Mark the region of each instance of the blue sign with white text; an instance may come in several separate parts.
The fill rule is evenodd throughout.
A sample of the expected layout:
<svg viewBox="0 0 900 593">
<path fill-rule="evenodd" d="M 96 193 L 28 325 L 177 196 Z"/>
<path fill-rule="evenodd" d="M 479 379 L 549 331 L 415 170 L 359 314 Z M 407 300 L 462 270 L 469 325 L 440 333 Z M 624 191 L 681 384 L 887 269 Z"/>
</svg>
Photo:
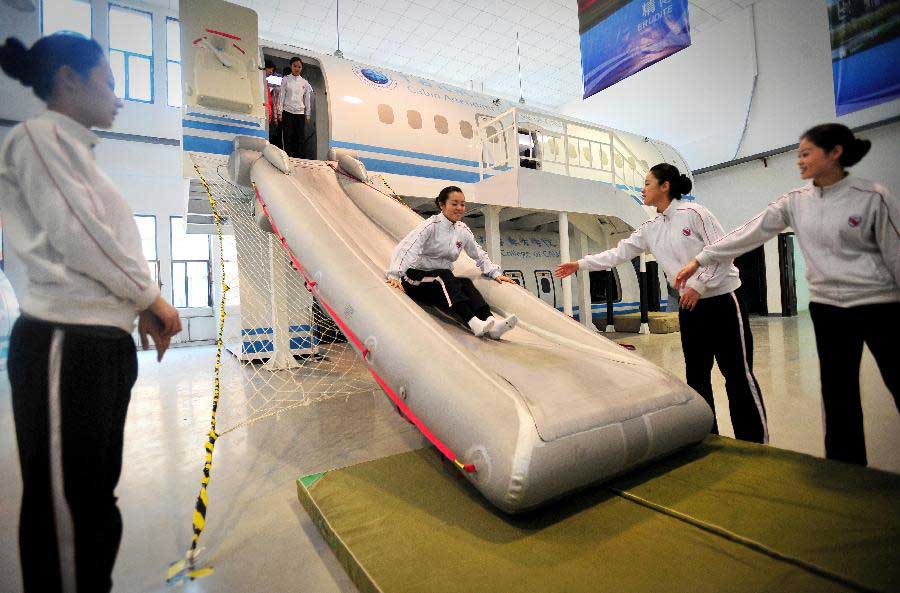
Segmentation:
<svg viewBox="0 0 900 593">
<path fill-rule="evenodd" d="M 584 88 L 584 99 L 645 68 L 689 46 L 691 42 L 687 0 L 579 0 L 579 20 L 581 53 Z"/>
<path fill-rule="evenodd" d="M 832 61 L 836 114 L 840 116 L 900 97 L 900 4 L 900 0 L 828 0 L 828 7 L 832 54 Z"/>
</svg>

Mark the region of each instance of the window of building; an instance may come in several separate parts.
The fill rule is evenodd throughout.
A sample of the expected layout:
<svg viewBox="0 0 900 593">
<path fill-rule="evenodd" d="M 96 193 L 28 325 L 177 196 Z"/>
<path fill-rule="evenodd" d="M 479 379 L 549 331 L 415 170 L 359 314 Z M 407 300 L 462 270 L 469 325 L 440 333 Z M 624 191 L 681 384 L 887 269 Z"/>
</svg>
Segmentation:
<svg viewBox="0 0 900 593">
<path fill-rule="evenodd" d="M 110 4 L 109 17 L 110 65 L 116 82 L 115 95 L 126 100 L 145 102 L 153 102 L 153 68 L 152 17 L 150 13 Z"/>
<path fill-rule="evenodd" d="M 434 123 L 436 131 L 441 134 L 447 134 L 449 130 L 448 120 L 443 116 L 439 115 L 434 115 Z"/>
<path fill-rule="evenodd" d="M 180 24 L 178 20 L 173 18 L 166 18 L 166 31 L 167 103 L 169 106 L 178 107 L 182 107 L 182 87 L 181 64 L 180 41 Z"/>
<path fill-rule="evenodd" d="M 390 125 L 394 122 L 394 114 L 391 105 L 381 104 L 378 106 L 378 110 L 379 122 Z"/>
<path fill-rule="evenodd" d="M 473 128 L 470 122 L 463 120 L 459 124 L 461 134 L 463 138 L 468 139 L 473 139 Z"/>
<path fill-rule="evenodd" d="M 233 235 L 224 235 L 222 238 L 222 254 L 225 271 L 225 280 L 230 289 L 225 293 L 226 306 L 236 306 L 240 305 L 240 287 L 239 282 L 236 240 Z"/>
<path fill-rule="evenodd" d="M 172 259 L 172 302 L 175 307 L 207 307 L 211 305 L 210 236 L 202 234 L 187 234 L 184 217 L 172 216 L 170 220 Z"/>
<path fill-rule="evenodd" d="M 409 126 L 413 129 L 422 129 L 422 117 L 419 111 L 412 110 L 407 110 L 407 118 Z"/>
<path fill-rule="evenodd" d="M 48 35 L 62 31 L 69 31 L 81 34 L 88 38 L 92 38 L 91 16 L 92 18 L 91 3 L 87 0 L 41 0 L 41 30 L 43 35 Z"/>
<path fill-rule="evenodd" d="M 157 248 L 156 221 L 156 216 L 150 215 L 135 215 L 134 217 L 138 228 L 141 239 L 143 253 L 148 263 L 151 275 L 154 281 L 159 285 L 159 264 Z"/>
</svg>

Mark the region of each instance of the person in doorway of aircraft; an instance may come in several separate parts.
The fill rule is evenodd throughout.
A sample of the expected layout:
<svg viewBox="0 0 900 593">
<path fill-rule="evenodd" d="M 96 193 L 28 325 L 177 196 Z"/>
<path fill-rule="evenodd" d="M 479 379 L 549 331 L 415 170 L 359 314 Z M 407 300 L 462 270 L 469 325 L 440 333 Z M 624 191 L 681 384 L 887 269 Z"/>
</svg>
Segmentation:
<svg viewBox="0 0 900 593">
<path fill-rule="evenodd" d="M 310 123 L 312 111 L 312 98 L 313 90 L 309 82 L 301 76 L 304 62 L 298 57 L 292 57 L 290 62 L 291 74 L 282 78 L 281 88 L 278 95 L 275 113 L 276 121 L 280 122 L 282 127 L 283 148 L 291 158 L 300 158 L 303 143 L 306 137 L 306 126 Z"/>
<path fill-rule="evenodd" d="M 714 359 L 726 380 L 726 390 L 735 438 L 762 443 L 768 443 L 767 419 L 760 388 L 752 371 L 753 343 L 745 304 L 736 291 L 740 285 L 738 270 L 730 259 L 706 270 L 681 289 L 679 320 L 687 383 L 705 399 L 715 413 L 711 376 Z M 702 205 L 680 201 L 692 188 L 692 181 L 671 164 L 662 163 L 650 168 L 642 192 L 644 204 L 657 208 L 657 217 L 643 224 L 614 248 L 579 260 L 562 264 L 554 271 L 557 277 L 564 278 L 578 271 L 607 270 L 650 251 L 671 278 L 706 245 L 722 236 L 723 230 L 717 219 Z M 712 433 L 718 433 L 718 425 L 714 419 Z"/>
<path fill-rule="evenodd" d="M 472 232 L 461 220 L 465 212 L 465 195 L 456 185 L 443 188 L 435 201 L 441 212 L 425 220 L 406 236 L 395 248 L 387 275 L 387 282 L 392 286 L 403 290 L 413 299 L 451 313 L 470 328 L 477 337 L 487 335 L 496 340 L 516 325 L 518 318 L 514 315 L 499 319 L 493 315 L 481 294 L 470 279 L 456 277 L 451 270 L 463 249 L 472 258 L 485 275 L 498 282 L 515 284 L 514 280 L 502 274 L 499 266 L 494 264 L 476 241 Z"/>
<path fill-rule="evenodd" d="M 855 137 L 851 130 L 842 124 L 822 124 L 809 129 L 800 138 L 798 161 L 801 178 L 812 182 L 787 193 L 751 220 L 702 250 L 676 275 L 676 286 L 688 284 L 699 267 L 715 266 L 755 248 L 791 226 L 805 259 L 810 297 L 809 310 L 813 325 L 819 358 L 825 429 L 826 458 L 867 465 L 859 377 L 863 344 L 867 344 L 878 364 L 882 377 L 900 410 L 900 367 L 890 345 L 900 330 L 900 202 L 883 186 L 850 174 L 846 169 L 858 163 L 868 152 L 872 143 Z"/>
</svg>

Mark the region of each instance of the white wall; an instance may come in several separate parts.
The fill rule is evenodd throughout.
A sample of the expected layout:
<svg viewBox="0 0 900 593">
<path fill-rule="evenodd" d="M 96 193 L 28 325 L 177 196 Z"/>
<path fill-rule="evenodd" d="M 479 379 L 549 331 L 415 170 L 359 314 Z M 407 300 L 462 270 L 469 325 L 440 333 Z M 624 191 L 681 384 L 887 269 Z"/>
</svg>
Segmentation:
<svg viewBox="0 0 900 593">
<path fill-rule="evenodd" d="M 837 121 L 853 127 L 875 122 L 900 114 L 900 99 L 841 117 L 835 115 L 830 44 L 826 6 L 824 0 L 760 0 L 752 9 L 747 9 L 697 36 L 692 46 L 583 101 L 575 101 L 563 107 L 563 113 L 665 140 L 680 150 L 694 170 L 796 143 L 802 131 L 818 123 Z M 754 71 L 758 71 L 755 88 L 752 92 Z M 746 132 L 741 142 L 745 118 L 747 122 Z"/>
</svg>

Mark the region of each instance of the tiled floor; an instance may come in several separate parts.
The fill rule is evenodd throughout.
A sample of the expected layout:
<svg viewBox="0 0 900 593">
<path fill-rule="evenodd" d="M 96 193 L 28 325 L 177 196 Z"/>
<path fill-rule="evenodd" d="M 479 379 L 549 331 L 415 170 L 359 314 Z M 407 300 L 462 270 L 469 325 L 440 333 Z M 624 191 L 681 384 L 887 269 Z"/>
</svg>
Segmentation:
<svg viewBox="0 0 900 593">
<path fill-rule="evenodd" d="M 212 576 L 181 586 L 186 591 L 281 593 L 289 591 L 316 593 L 356 591 L 297 501 L 294 480 L 299 476 L 424 446 L 424 441 L 412 427 L 397 416 L 382 394 L 366 390 L 349 395 L 295 408 L 225 434 L 216 444 L 207 526 L 203 536 L 203 560 L 216 568 Z M 125 465 L 118 492 L 126 529 L 114 576 L 116 592 L 140 593 L 172 590 L 163 583 L 167 564 L 182 555 L 190 541 L 192 508 L 199 487 L 212 393 L 213 346 L 171 350 L 160 365 L 149 352 L 140 355 L 141 374 L 133 395 L 126 432 Z M 767 405 L 771 445 L 818 455 L 823 453 L 818 367 L 810 319 L 803 313 L 797 318 L 754 318 L 751 323 L 755 340 L 755 370 Z M 0 455 L 3 471 L 0 490 L 0 590 L 19 591 L 20 583 L 16 537 L 21 487 L 8 390 L 4 377 L 0 389 Z M 870 355 L 866 353 L 861 371 L 868 452 L 871 466 L 900 473 L 900 417 Z M 617 341 L 635 345 L 641 355 L 684 376 L 679 334 L 642 336 L 623 334 L 614 336 Z M 235 396 L 226 379 L 221 408 L 220 431 L 247 416 L 246 400 Z M 724 395 L 724 381 L 715 369 L 713 380 L 722 434 L 732 431 Z"/>
</svg>

